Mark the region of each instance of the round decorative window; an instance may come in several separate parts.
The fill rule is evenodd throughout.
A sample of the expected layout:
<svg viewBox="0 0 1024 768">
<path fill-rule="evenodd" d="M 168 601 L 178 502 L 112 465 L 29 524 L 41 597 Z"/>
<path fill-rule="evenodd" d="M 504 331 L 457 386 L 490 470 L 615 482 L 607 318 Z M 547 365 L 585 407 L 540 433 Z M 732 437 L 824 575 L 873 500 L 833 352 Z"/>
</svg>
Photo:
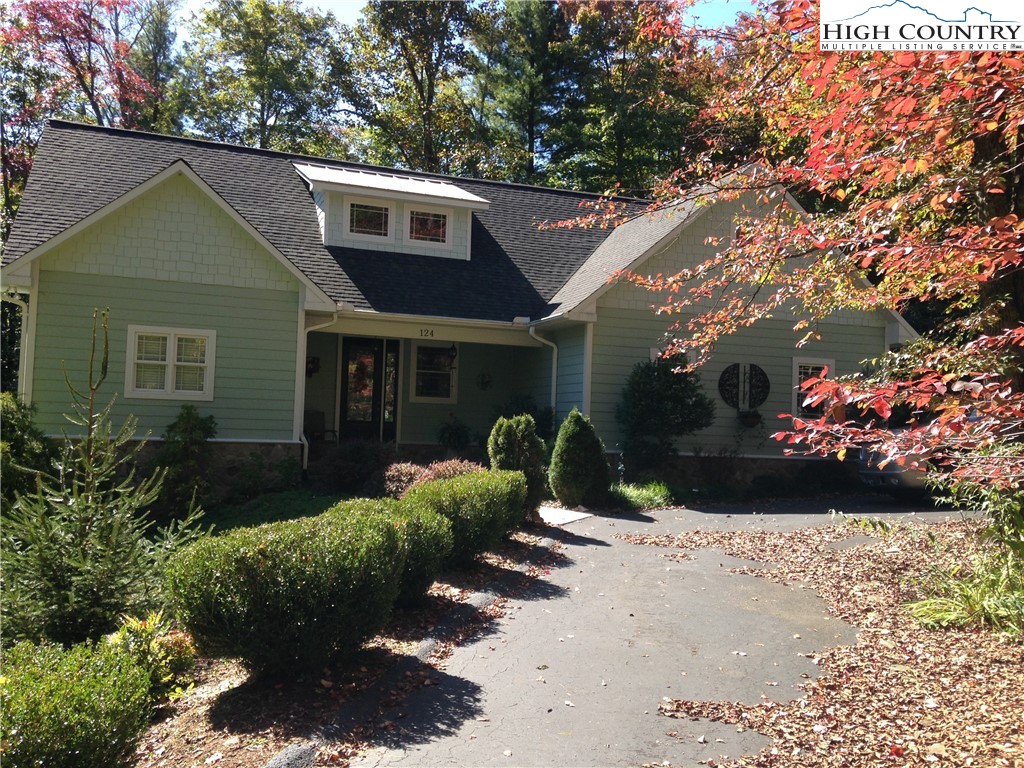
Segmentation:
<svg viewBox="0 0 1024 768">
<path fill-rule="evenodd" d="M 725 368 L 720 377 L 718 383 L 719 392 L 722 398 L 729 406 L 742 410 L 753 410 L 762 405 L 767 399 L 770 392 L 770 383 L 767 375 L 762 368 L 754 364 L 744 364 L 734 363 Z"/>
</svg>

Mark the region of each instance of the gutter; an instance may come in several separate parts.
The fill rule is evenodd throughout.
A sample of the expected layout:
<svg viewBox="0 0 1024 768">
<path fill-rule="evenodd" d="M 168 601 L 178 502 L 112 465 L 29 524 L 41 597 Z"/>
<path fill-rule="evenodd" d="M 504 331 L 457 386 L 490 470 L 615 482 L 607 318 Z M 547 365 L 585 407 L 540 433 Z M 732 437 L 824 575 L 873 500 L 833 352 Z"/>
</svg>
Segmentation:
<svg viewBox="0 0 1024 768">
<path fill-rule="evenodd" d="M 557 344 L 537 335 L 535 325 L 530 325 L 528 330 L 531 338 L 551 348 L 553 352 L 552 362 L 551 383 L 551 401 L 550 403 L 553 413 L 557 413 L 557 377 L 558 355 L 558 348 Z"/>
</svg>

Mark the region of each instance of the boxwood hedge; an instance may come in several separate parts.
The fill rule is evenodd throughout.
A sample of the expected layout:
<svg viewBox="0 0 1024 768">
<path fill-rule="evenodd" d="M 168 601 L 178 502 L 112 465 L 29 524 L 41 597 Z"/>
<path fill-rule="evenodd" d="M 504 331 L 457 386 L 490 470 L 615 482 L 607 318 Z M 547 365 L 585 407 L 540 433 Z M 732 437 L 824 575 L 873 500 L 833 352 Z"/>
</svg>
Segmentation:
<svg viewBox="0 0 1024 768">
<path fill-rule="evenodd" d="M 135 765 L 134 750 L 152 714 L 148 673 L 127 654 L 107 643 L 77 645 L 68 649 L 55 645 L 22 642 L 5 651 L 2 659 L 3 673 L 0 677 L 0 740 L 3 766 L 59 766 L 63 768 L 119 768 Z"/>
<path fill-rule="evenodd" d="M 336 509 L 320 516 L 239 529 L 198 541 L 173 557 L 167 571 L 167 587 L 175 612 L 195 638 L 201 651 L 211 655 L 237 656 L 255 673 L 275 676 L 297 670 L 316 670 L 335 656 L 351 653 L 385 625 L 397 596 L 406 559 L 407 543 L 391 515 L 379 509 Z"/>
<path fill-rule="evenodd" d="M 431 510 L 421 510 L 393 500 L 371 500 L 362 499 L 338 503 L 325 514 L 355 515 L 372 512 L 388 515 L 405 541 L 407 554 L 401 578 L 398 603 L 402 605 L 412 605 L 420 601 L 439 574 L 452 549 L 453 543 L 451 524 L 448 519 Z"/>
<path fill-rule="evenodd" d="M 523 473 L 515 471 L 491 471 L 464 475 L 449 479 L 430 482 L 410 488 L 400 503 L 419 513 L 434 512 L 446 517 L 452 524 L 453 547 L 449 562 L 455 564 L 468 562 L 477 554 L 493 547 L 507 534 L 523 522 L 526 514 L 527 486 Z"/>
</svg>

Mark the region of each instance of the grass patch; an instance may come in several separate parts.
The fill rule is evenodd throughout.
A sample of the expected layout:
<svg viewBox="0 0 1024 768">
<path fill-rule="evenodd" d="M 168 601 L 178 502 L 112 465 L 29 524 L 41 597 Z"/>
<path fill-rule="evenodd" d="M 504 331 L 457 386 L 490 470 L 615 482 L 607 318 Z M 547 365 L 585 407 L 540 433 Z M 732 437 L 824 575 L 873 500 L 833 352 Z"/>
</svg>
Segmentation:
<svg viewBox="0 0 1024 768">
<path fill-rule="evenodd" d="M 931 628 L 948 627 L 978 628 L 985 626 L 1016 636 L 1024 635 L 1024 562 L 1010 550 L 975 555 L 966 564 L 954 566 L 949 572 L 935 568 L 923 586 L 930 596 L 909 606 L 910 612 L 923 626 Z"/>
<path fill-rule="evenodd" d="M 206 510 L 202 521 L 203 527 L 214 526 L 214 532 L 218 534 L 238 528 L 255 526 L 261 524 L 314 516 L 321 514 L 341 501 L 348 499 L 348 495 L 318 493 L 304 488 L 266 494 L 242 503 L 215 507 Z"/>
<path fill-rule="evenodd" d="M 615 484 L 608 490 L 609 507 L 630 511 L 640 511 L 672 506 L 674 502 L 672 493 L 666 484 L 658 481 L 652 481 L 644 484 L 623 483 Z"/>
</svg>

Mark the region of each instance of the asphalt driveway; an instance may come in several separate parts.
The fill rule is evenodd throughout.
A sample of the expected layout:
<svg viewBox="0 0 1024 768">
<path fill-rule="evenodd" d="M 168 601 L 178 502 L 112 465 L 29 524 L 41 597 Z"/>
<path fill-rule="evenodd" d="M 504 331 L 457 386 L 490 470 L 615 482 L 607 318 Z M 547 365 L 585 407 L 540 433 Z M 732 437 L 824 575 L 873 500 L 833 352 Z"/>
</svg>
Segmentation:
<svg viewBox="0 0 1024 768">
<path fill-rule="evenodd" d="M 422 688 L 390 716 L 395 726 L 376 747 L 352 765 L 361 768 L 400 766 L 630 766 L 667 762 L 676 767 L 758 751 L 766 743 L 759 734 L 716 722 L 671 720 L 656 714 L 662 697 L 758 702 L 763 695 L 780 701 L 798 696 L 797 686 L 818 670 L 805 654 L 855 640 L 855 629 L 825 613 L 822 601 L 810 590 L 728 572 L 739 561 L 716 551 L 700 550 L 688 561 L 667 560 L 659 548 L 632 545 L 614 537 L 618 533 L 670 533 L 699 529 L 744 529 L 783 530 L 830 523 L 829 509 L 836 508 L 855 515 L 946 519 L 956 514 L 892 504 L 882 497 L 864 496 L 850 499 L 719 506 L 704 511 L 675 509 L 642 515 L 586 518 L 553 531 L 564 548 L 544 578 L 509 602 L 506 613 L 485 635 L 456 649 L 436 685 Z"/>
</svg>

